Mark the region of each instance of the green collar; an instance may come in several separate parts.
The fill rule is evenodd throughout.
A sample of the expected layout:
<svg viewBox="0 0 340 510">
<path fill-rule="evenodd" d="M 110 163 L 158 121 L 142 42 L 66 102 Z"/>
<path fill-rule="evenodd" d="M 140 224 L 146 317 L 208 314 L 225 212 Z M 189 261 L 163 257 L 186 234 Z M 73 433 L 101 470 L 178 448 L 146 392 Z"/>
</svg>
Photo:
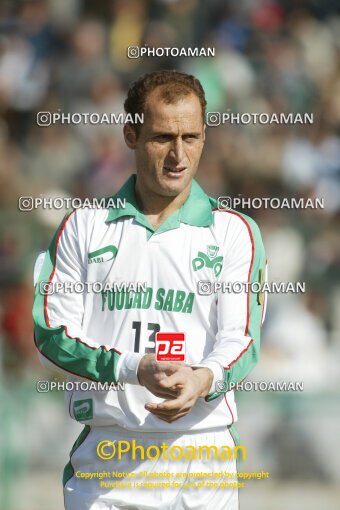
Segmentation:
<svg viewBox="0 0 340 510">
<path fill-rule="evenodd" d="M 186 201 L 179 209 L 175 211 L 155 230 L 151 225 L 143 213 L 139 210 L 136 199 L 135 192 L 135 185 L 136 175 L 131 175 L 120 190 L 112 197 L 116 201 L 118 198 L 125 202 L 125 208 L 119 207 L 110 207 L 106 222 L 114 221 L 121 217 L 127 216 L 131 216 L 135 217 L 136 221 L 146 227 L 151 233 L 159 233 L 179 227 L 181 222 L 191 225 L 201 227 L 210 226 L 213 221 L 212 207 L 215 201 L 209 197 L 202 189 L 194 179 L 192 182 L 190 193 Z"/>
</svg>

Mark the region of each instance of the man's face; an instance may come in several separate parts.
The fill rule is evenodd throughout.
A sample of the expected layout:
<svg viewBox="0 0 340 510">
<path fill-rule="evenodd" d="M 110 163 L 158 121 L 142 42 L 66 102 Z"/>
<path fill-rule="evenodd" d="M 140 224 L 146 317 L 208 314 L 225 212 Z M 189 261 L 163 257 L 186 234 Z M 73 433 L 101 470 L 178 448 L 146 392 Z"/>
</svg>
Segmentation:
<svg viewBox="0 0 340 510">
<path fill-rule="evenodd" d="M 144 123 L 141 127 L 138 138 L 130 126 L 125 128 L 125 139 L 128 146 L 135 150 L 137 169 L 137 181 L 141 183 L 143 188 L 161 196 L 176 196 L 188 187 L 196 173 L 204 142 L 204 127 L 201 107 L 198 97 L 194 94 L 183 96 L 175 104 L 166 104 L 161 97 L 159 87 L 149 94 L 146 101 L 144 119 Z"/>
</svg>

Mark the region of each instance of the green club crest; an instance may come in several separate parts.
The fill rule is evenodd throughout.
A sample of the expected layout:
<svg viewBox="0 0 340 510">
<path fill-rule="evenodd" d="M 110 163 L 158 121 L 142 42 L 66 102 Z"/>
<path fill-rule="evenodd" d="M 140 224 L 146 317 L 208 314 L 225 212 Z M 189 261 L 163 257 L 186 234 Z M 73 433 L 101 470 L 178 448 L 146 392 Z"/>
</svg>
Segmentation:
<svg viewBox="0 0 340 510">
<path fill-rule="evenodd" d="M 192 261 L 194 272 L 203 268 L 203 267 L 212 268 L 214 272 L 215 277 L 218 277 L 221 272 L 223 263 L 223 256 L 217 256 L 218 250 L 219 252 L 219 247 L 214 245 L 207 245 L 207 254 L 203 253 L 204 252 L 199 251 L 197 255 Z"/>
</svg>

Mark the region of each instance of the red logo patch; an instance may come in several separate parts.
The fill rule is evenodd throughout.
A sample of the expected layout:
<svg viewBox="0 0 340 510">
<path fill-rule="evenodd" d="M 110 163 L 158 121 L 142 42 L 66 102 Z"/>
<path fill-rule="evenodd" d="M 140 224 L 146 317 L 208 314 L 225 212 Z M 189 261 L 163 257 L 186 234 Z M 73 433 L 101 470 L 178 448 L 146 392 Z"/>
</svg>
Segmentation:
<svg viewBox="0 0 340 510">
<path fill-rule="evenodd" d="M 185 333 L 165 333 L 157 332 L 156 335 L 156 361 L 185 361 Z"/>
</svg>

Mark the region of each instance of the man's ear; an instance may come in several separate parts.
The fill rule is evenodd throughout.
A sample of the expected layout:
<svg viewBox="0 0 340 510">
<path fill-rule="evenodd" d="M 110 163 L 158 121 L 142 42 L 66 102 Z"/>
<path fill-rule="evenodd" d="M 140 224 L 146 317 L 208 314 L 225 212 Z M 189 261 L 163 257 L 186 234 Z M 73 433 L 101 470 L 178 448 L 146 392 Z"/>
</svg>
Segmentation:
<svg viewBox="0 0 340 510">
<path fill-rule="evenodd" d="M 206 124 L 204 124 L 203 129 L 203 142 L 205 142 L 206 130 Z"/>
<path fill-rule="evenodd" d="M 131 149 L 135 149 L 136 147 L 137 138 L 135 129 L 130 125 L 132 124 L 126 123 L 128 124 L 124 124 L 123 132 L 126 145 Z"/>
</svg>

